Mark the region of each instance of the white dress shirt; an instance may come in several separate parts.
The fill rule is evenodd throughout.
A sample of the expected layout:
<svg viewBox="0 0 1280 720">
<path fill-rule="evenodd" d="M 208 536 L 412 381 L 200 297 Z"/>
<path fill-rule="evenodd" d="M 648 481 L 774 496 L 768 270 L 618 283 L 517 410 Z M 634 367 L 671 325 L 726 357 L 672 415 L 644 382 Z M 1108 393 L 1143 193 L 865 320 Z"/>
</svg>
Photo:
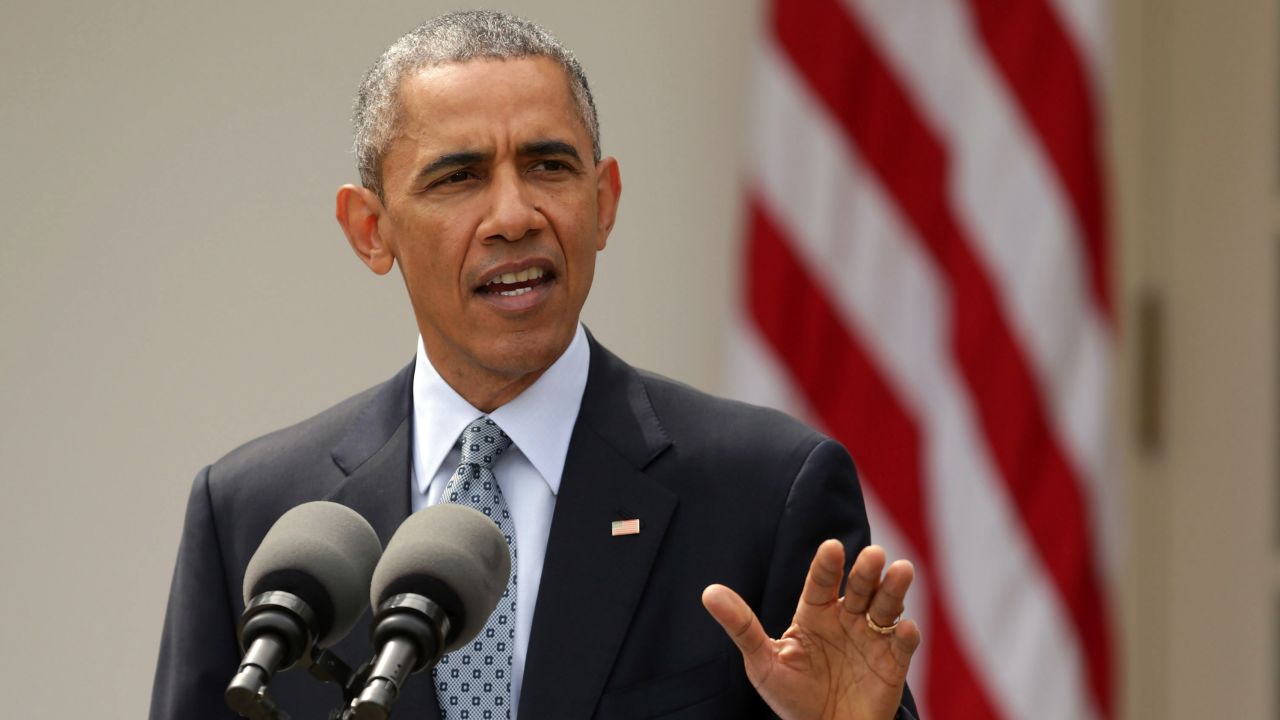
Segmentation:
<svg viewBox="0 0 1280 720">
<path fill-rule="evenodd" d="M 517 554 L 517 613 L 513 659 L 512 718 L 516 718 L 530 633 L 552 517 L 572 431 L 579 412 L 589 367 L 589 348 L 584 329 L 580 324 L 568 348 L 527 390 L 487 415 L 513 440 L 512 448 L 496 461 L 492 470 L 514 519 Z M 419 336 L 413 386 L 413 416 L 412 511 L 440 502 L 445 488 L 462 458 L 456 443 L 468 423 L 483 415 L 447 384 L 431 364 Z"/>
</svg>

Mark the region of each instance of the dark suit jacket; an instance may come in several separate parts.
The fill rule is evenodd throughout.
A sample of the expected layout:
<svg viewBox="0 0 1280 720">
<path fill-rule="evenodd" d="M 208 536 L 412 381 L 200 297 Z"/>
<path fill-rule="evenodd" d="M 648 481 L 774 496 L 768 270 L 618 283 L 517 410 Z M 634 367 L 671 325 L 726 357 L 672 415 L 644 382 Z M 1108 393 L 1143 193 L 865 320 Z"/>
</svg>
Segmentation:
<svg viewBox="0 0 1280 720">
<path fill-rule="evenodd" d="M 776 638 L 788 626 L 813 552 L 824 538 L 840 537 L 852 556 L 869 542 L 869 532 L 853 464 L 842 446 L 780 413 L 711 397 L 664 378 L 637 371 L 592 341 L 590 372 L 555 507 L 532 629 L 519 708 L 522 720 L 570 720 L 576 718 L 750 718 L 771 716 L 748 682 L 738 652 L 700 604 L 702 588 L 716 581 L 736 589 L 758 613 L 767 631 Z M 166 617 L 151 707 L 151 720 L 233 719 L 221 696 L 240 659 L 234 628 L 243 607 L 241 588 L 247 562 L 272 524 L 284 511 L 303 502 L 326 499 L 352 507 L 369 520 L 384 544 L 410 511 L 412 364 L 390 380 L 306 421 L 248 443 L 199 473 L 191 493 Z M 296 669 L 274 677 L 269 692 L 297 720 L 322 718 L 341 701 L 339 691 Z M 439 717 L 431 678 L 424 672 L 410 680 L 393 716 L 413 720 Z M 371 655 L 367 613 L 351 634 L 333 649 L 354 667 Z M 640 535 L 610 537 L 612 520 L 640 518 Z"/>
</svg>

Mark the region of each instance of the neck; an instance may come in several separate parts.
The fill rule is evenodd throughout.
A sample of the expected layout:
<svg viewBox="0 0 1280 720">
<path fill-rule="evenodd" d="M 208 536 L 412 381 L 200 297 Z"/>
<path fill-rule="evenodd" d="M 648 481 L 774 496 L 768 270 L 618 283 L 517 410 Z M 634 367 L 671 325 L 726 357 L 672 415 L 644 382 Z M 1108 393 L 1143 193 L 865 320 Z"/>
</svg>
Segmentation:
<svg viewBox="0 0 1280 720">
<path fill-rule="evenodd" d="M 486 348 L 486 352 L 478 353 L 457 347 L 444 339 L 422 333 L 423 349 L 429 362 L 442 379 L 463 399 L 481 412 L 489 413 L 513 400 L 535 383 L 567 350 L 572 343 L 572 336 L 562 344 L 541 342 L 536 336 L 532 342 L 523 343 L 516 340 Z"/>
<path fill-rule="evenodd" d="M 487 414 L 516 398 L 536 381 L 546 370 L 542 369 L 516 378 L 471 378 L 453 377 L 441 371 L 441 377 L 465 400 L 474 407 Z"/>
</svg>

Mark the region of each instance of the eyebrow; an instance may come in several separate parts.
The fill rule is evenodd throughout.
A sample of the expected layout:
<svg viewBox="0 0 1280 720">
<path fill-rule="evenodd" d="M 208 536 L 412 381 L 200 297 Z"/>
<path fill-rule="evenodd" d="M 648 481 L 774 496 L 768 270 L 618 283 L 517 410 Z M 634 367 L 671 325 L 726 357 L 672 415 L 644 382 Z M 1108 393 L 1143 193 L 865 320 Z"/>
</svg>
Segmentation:
<svg viewBox="0 0 1280 720">
<path fill-rule="evenodd" d="M 492 158 L 492 153 L 470 150 L 464 150 L 443 154 L 422 168 L 417 174 L 417 179 L 422 180 L 448 169 L 463 167 L 484 162 Z M 571 158 L 580 163 L 581 159 L 576 149 L 572 144 L 559 140 L 548 139 L 531 141 L 518 147 L 518 155 L 538 157 L 561 156 Z"/>
<path fill-rule="evenodd" d="M 460 151 L 443 154 L 422 168 L 416 175 L 419 180 L 435 174 L 446 169 L 462 167 L 479 163 L 489 158 L 491 154 L 478 151 Z"/>
<path fill-rule="evenodd" d="M 547 139 L 549 140 L 535 140 L 522 145 L 517 149 L 520 155 L 540 157 L 555 156 L 566 156 L 580 163 L 581 159 L 573 145 L 564 141 Z"/>
</svg>

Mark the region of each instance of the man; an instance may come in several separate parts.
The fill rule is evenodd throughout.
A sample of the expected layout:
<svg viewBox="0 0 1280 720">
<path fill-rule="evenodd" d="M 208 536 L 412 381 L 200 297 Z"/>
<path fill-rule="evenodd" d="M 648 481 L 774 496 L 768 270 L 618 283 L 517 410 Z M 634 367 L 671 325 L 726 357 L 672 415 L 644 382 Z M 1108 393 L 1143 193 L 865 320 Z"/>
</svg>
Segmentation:
<svg viewBox="0 0 1280 720">
<path fill-rule="evenodd" d="M 582 718 L 733 718 L 767 716 L 882 720 L 915 712 L 904 679 L 920 633 L 911 620 L 897 622 L 913 572 L 905 561 L 888 566 L 878 547 L 861 551 L 840 597 L 845 548 L 862 550 L 870 538 L 852 464 L 841 446 L 780 414 L 713 398 L 630 367 L 596 343 L 579 324 L 579 315 L 616 216 L 621 187 L 618 162 L 600 154 L 595 108 L 579 63 L 546 32 L 530 23 L 493 12 L 462 12 L 435 19 L 396 42 L 369 71 L 356 102 L 356 145 L 362 184 L 338 190 L 336 216 L 357 256 L 378 275 L 399 266 L 421 334 L 417 359 L 396 377 L 305 422 L 250 443 L 202 471 L 193 488 L 173 585 L 153 698 L 152 718 L 226 718 L 220 695 L 240 658 L 234 635 L 245 564 L 274 520 L 297 503 L 324 498 L 348 505 L 368 518 L 384 542 L 410 512 L 438 501 L 485 507 L 507 535 L 514 566 L 508 592 L 474 646 L 447 655 L 432 677 L 415 677 L 396 704 L 396 718 L 465 717 Z M 323 717 L 340 699 L 300 672 L 273 678 L 271 694 L 294 717 Z M 366 620 L 334 650 L 353 664 L 370 656 Z M 472 452 L 482 441 L 509 451 L 482 461 Z"/>
</svg>

